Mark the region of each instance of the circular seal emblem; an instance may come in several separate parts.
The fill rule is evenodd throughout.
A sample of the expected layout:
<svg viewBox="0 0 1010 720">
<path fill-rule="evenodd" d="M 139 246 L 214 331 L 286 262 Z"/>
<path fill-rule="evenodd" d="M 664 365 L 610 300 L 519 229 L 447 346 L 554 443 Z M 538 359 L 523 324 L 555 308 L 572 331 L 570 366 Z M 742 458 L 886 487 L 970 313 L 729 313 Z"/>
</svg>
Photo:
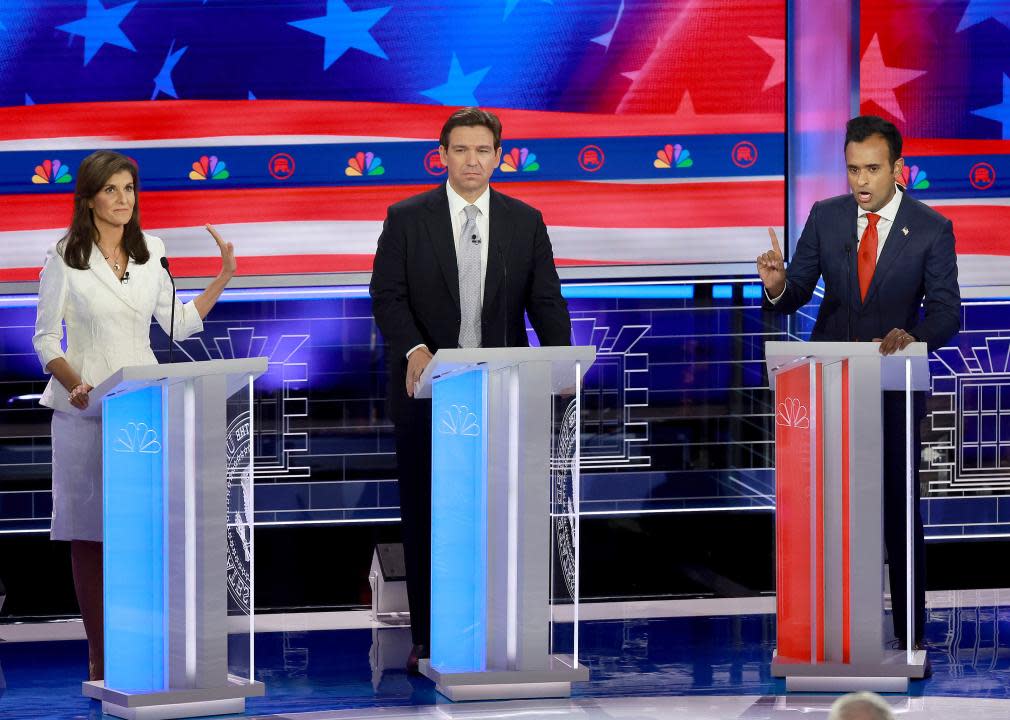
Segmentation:
<svg viewBox="0 0 1010 720">
<path fill-rule="evenodd" d="M 755 145 L 749 141 L 739 141 L 733 148 L 731 152 L 731 159 L 736 166 L 746 169 L 754 165 L 758 158 L 758 151 Z"/>
<path fill-rule="evenodd" d="M 234 418 L 227 428 L 225 438 L 226 446 L 227 550 L 226 569 L 228 592 L 231 599 L 230 608 L 238 610 L 245 614 L 250 614 L 251 562 L 253 513 L 252 498 L 253 467 L 250 455 L 250 413 L 246 411 Z"/>
<path fill-rule="evenodd" d="M 276 154 L 271 157 L 268 163 L 268 169 L 272 177 L 279 180 L 285 180 L 290 178 L 295 173 L 295 160 L 290 154 L 282 152 Z"/>
<path fill-rule="evenodd" d="M 978 190 L 988 190 L 995 184 L 996 178 L 996 173 L 994 168 L 989 162 L 976 162 L 969 171 L 969 180 L 972 187 Z"/>
<path fill-rule="evenodd" d="M 438 149 L 436 148 L 429 151 L 424 158 L 424 168 L 430 175 L 437 176 L 443 175 L 447 172 L 447 168 L 442 162 Z"/>
<path fill-rule="evenodd" d="M 595 172 L 604 166 L 605 156 L 603 151 L 599 146 L 590 144 L 584 147 L 580 150 L 578 158 L 579 165 L 584 171 L 591 172 Z"/>
<path fill-rule="evenodd" d="M 575 549 L 577 541 L 577 525 L 578 519 L 575 508 L 573 469 L 578 426 L 575 400 L 573 399 L 566 408 L 555 442 L 555 452 L 551 460 L 552 504 L 552 514 L 553 528 L 560 566 L 570 597 L 575 598 L 575 584 L 577 569 Z"/>
</svg>

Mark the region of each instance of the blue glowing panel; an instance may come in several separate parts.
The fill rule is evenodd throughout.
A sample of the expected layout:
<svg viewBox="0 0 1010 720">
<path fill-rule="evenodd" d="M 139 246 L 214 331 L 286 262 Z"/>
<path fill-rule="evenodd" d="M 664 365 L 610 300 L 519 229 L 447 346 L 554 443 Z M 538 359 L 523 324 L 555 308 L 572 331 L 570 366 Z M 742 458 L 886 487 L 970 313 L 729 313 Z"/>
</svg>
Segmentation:
<svg viewBox="0 0 1010 720">
<path fill-rule="evenodd" d="M 433 390 L 432 482 L 431 663 L 440 672 L 482 671 L 486 668 L 487 516 L 487 466 L 486 413 L 487 371 L 483 367 L 437 381 Z"/>
<path fill-rule="evenodd" d="M 160 388 L 154 387 L 103 400 L 104 566 L 105 677 L 107 687 L 131 692 L 149 692 L 166 688 L 165 671 L 166 638 L 164 594 L 164 494 L 162 393 Z"/>
</svg>

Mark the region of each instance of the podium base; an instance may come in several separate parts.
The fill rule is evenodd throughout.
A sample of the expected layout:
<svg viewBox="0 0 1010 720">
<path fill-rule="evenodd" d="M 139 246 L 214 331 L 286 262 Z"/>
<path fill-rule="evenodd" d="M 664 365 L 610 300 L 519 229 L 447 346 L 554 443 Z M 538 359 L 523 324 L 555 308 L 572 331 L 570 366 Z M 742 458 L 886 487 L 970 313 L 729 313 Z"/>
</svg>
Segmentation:
<svg viewBox="0 0 1010 720">
<path fill-rule="evenodd" d="M 549 669 L 509 671 L 493 670 L 479 672 L 443 673 L 432 667 L 428 659 L 420 660 L 419 671 L 434 682 L 439 693 L 452 701 L 530 699 L 571 697 L 571 682 L 585 681 L 589 679 L 589 666 L 572 667 L 554 656 Z"/>
<path fill-rule="evenodd" d="M 880 662 L 845 663 L 831 662 L 805 663 L 774 658 L 771 667 L 772 677 L 785 677 L 787 691 L 808 692 L 845 692 L 865 690 L 879 692 L 906 692 L 910 679 L 921 679 L 925 676 L 926 650 L 913 651 L 910 663 L 906 651 L 892 651 L 882 652 Z"/>
<path fill-rule="evenodd" d="M 101 700 L 103 713 L 128 720 L 173 720 L 177 718 L 243 713 L 245 709 L 245 698 L 264 695 L 266 686 L 256 680 L 252 682 L 230 675 L 228 685 L 218 688 L 196 689 L 179 689 L 151 692 L 132 693 L 106 688 L 103 681 L 82 682 L 82 692 L 86 697 Z"/>
</svg>

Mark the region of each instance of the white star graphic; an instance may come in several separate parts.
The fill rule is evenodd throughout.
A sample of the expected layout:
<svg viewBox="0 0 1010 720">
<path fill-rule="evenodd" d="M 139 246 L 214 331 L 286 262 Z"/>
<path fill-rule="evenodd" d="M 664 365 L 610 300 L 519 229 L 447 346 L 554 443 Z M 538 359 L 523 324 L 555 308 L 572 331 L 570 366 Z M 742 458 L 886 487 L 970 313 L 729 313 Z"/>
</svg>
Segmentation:
<svg viewBox="0 0 1010 720">
<path fill-rule="evenodd" d="M 753 36 L 747 36 L 763 51 L 772 57 L 773 61 L 763 86 L 762 92 L 785 82 L 785 40 Z"/>
<path fill-rule="evenodd" d="M 897 119 L 902 121 L 905 119 L 897 99 L 894 89 L 924 74 L 926 70 L 905 69 L 885 66 L 883 59 L 878 36 L 874 35 L 860 62 L 860 76 L 861 102 L 873 102 Z"/>
</svg>

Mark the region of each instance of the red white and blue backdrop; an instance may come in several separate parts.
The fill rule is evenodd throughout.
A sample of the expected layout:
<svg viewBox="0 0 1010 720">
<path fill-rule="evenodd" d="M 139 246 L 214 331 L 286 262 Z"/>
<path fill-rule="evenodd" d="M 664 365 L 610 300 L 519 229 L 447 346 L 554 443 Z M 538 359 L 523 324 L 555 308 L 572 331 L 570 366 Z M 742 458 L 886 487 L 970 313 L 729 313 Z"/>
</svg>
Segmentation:
<svg viewBox="0 0 1010 720">
<path fill-rule="evenodd" d="M 445 178 L 436 153 L 438 130 L 453 108 L 476 104 L 497 110 L 504 120 L 504 156 L 493 182 L 544 211 L 559 265 L 585 267 L 750 262 L 766 244 L 765 226 L 783 226 L 785 0 L 605 0 L 459 0 L 434 4 L 417 0 L 291 0 L 274 4 L 237 1 L 0 0 L 0 191 L 5 211 L 0 218 L 0 281 L 34 280 L 46 248 L 68 224 L 75 167 L 93 148 L 113 147 L 140 163 L 144 228 L 163 237 L 180 275 L 212 275 L 215 249 L 200 226 L 212 221 L 237 245 L 243 274 L 268 275 L 369 270 L 386 206 Z"/>
</svg>

